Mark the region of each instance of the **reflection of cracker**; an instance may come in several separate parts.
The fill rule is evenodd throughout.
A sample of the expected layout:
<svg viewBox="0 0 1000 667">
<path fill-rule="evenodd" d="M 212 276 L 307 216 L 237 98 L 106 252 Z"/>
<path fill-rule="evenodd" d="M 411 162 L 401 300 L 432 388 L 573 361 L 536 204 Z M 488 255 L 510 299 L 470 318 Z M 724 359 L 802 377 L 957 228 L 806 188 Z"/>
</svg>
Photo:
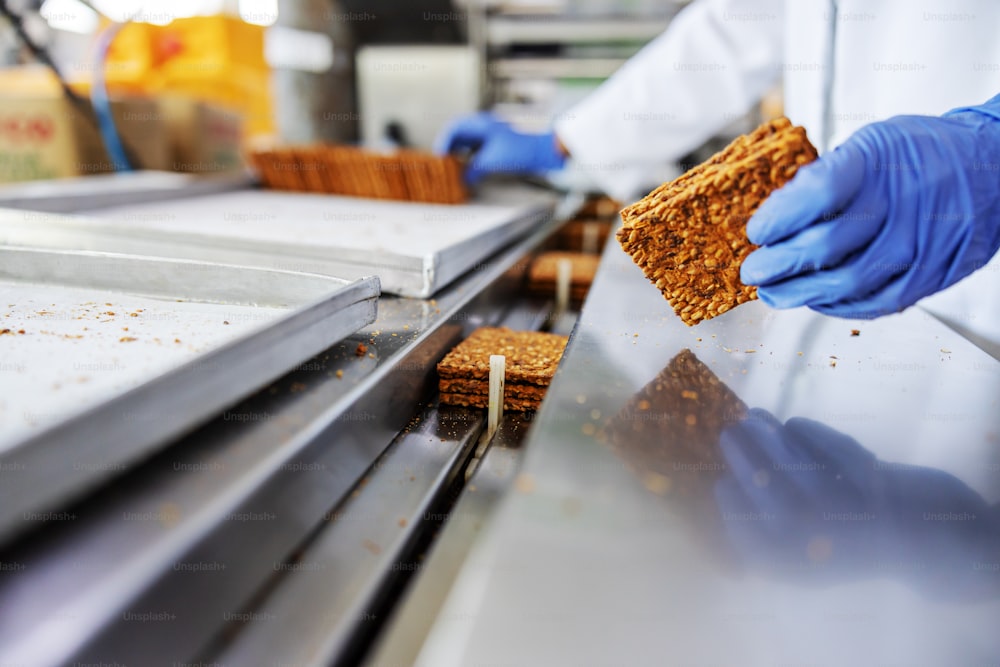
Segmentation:
<svg viewBox="0 0 1000 667">
<path fill-rule="evenodd" d="M 722 151 L 677 179 L 661 186 L 642 199 L 621 212 L 624 224 L 616 235 L 623 248 L 661 291 L 684 322 L 689 325 L 711 318 L 756 297 L 756 289 L 740 282 L 739 269 L 744 259 L 755 248 L 746 237 L 746 222 L 770 193 L 790 180 L 800 166 L 815 159 L 818 155 L 801 127 L 793 127 L 787 119 L 781 118 L 761 126 L 751 133 L 738 138 Z"/>
<path fill-rule="evenodd" d="M 684 494 L 711 494 L 711 486 L 724 468 L 724 461 L 718 446 L 720 435 L 726 426 L 743 418 L 747 411 L 746 405 L 706 366 L 689 350 L 685 349 L 672 359 L 666 368 L 634 396 L 609 423 L 607 429 L 612 447 L 631 468 L 645 479 L 664 479 L 665 488 Z"/>
<path fill-rule="evenodd" d="M 505 379 L 507 383 L 522 382 L 547 385 L 554 374 L 566 345 L 568 337 L 543 332 L 515 331 L 504 328 L 481 327 L 475 331 L 440 361 L 437 367 L 439 376 L 443 378 L 468 378 L 484 380 L 489 377 L 489 355 L 506 355 L 506 366 Z"/>
</svg>

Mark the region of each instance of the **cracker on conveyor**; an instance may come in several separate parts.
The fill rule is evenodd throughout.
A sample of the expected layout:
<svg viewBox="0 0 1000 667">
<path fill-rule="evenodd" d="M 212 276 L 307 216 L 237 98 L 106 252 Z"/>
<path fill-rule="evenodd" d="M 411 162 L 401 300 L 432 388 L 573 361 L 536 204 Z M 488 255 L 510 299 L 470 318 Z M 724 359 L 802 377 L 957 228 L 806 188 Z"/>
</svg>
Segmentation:
<svg viewBox="0 0 1000 667">
<path fill-rule="evenodd" d="M 756 288 L 742 284 L 739 277 L 740 264 L 755 247 L 746 237 L 746 222 L 769 194 L 789 181 L 800 167 L 817 158 L 817 151 L 810 143 L 803 128 L 794 126 L 785 118 L 780 118 L 740 137 L 707 161 L 674 180 L 661 186 L 620 213 L 624 224 L 616 235 L 622 247 L 642 269 L 647 278 L 657 286 L 683 321 L 690 326 L 716 316 L 742 303 L 756 298 Z"/>
<path fill-rule="evenodd" d="M 589 229 L 595 235 L 597 242 L 596 252 L 601 253 L 612 230 L 612 223 L 597 219 L 577 219 L 569 222 L 564 225 L 553 235 L 551 248 L 579 252 L 583 251 L 584 241 Z"/>
<path fill-rule="evenodd" d="M 725 463 L 718 445 L 721 433 L 727 426 L 744 418 L 748 407 L 704 364 L 689 349 L 684 349 L 651 381 L 635 394 L 609 423 L 605 430 L 611 447 L 637 475 L 665 480 L 671 491 L 679 494 L 711 496 L 714 483 L 725 469 Z"/>
<path fill-rule="evenodd" d="M 441 393 L 439 400 L 442 404 L 456 405 L 479 408 L 488 408 L 488 394 Z M 527 412 L 537 410 L 541 404 L 541 399 L 519 397 L 505 392 L 504 399 L 504 409 L 513 412 Z"/>
<path fill-rule="evenodd" d="M 549 333 L 529 331 L 515 331 L 505 328 L 482 327 L 476 330 L 442 359 L 437 366 L 439 377 L 443 379 L 458 378 L 487 380 L 489 375 L 489 355 L 506 355 L 505 383 L 527 383 L 546 385 L 551 381 L 566 345 L 568 337 Z"/>
<path fill-rule="evenodd" d="M 529 283 L 538 284 L 554 285 L 557 279 L 558 271 L 558 265 L 561 260 L 568 260 L 571 266 L 570 277 L 570 284 L 574 286 L 588 286 L 592 283 L 600 262 L 600 256 L 564 251 L 552 251 L 539 254 L 533 262 L 529 271 Z"/>
<path fill-rule="evenodd" d="M 439 390 L 443 393 L 481 395 L 488 398 L 489 385 L 488 380 L 468 380 L 461 378 L 441 378 L 439 382 Z M 504 393 L 523 399 L 528 399 L 540 401 L 544 397 L 547 390 L 547 385 L 523 383 L 505 383 Z"/>
</svg>

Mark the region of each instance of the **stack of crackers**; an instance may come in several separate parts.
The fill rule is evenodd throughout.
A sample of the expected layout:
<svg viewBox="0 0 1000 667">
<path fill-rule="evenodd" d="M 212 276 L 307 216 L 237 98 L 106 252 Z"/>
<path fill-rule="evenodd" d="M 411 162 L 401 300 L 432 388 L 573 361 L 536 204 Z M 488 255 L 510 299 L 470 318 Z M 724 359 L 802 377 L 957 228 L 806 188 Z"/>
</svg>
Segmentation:
<svg viewBox="0 0 1000 667">
<path fill-rule="evenodd" d="M 585 247 L 588 235 L 592 235 L 595 242 L 593 251 L 600 255 L 612 230 L 612 222 L 594 219 L 575 219 L 566 223 L 554 234 L 550 248 L 579 252 L 586 252 Z"/>
<path fill-rule="evenodd" d="M 559 261 L 568 261 L 570 265 L 570 300 L 578 304 L 584 301 L 596 274 L 600 261 L 600 256 L 564 251 L 552 251 L 539 254 L 532 263 L 529 269 L 528 280 L 528 288 L 530 293 L 547 296 L 555 295 Z"/>
<path fill-rule="evenodd" d="M 693 325 L 721 314 L 742 303 L 756 298 L 756 288 L 742 284 L 739 276 L 741 263 L 756 248 L 747 238 L 745 229 L 749 218 L 770 193 L 788 182 L 801 166 L 815 160 L 818 152 L 810 143 L 803 128 L 792 126 L 788 119 L 780 118 L 763 125 L 751 133 L 740 137 L 707 161 L 674 180 L 661 186 L 620 213 L 624 223 L 616 235 L 623 248 L 656 286 L 686 324 Z"/>
<path fill-rule="evenodd" d="M 489 405 L 489 355 L 505 355 L 506 361 L 504 399 L 504 409 L 511 411 L 534 411 L 540 406 L 567 344 L 568 337 L 548 333 L 529 331 L 515 331 L 505 328 L 482 327 L 476 330 L 438 363 L 440 403 L 485 408 Z"/>
<path fill-rule="evenodd" d="M 614 219 L 621 208 L 621 203 L 606 196 L 597 196 L 595 197 L 589 197 L 580 208 L 577 215 L 586 218 L 594 218 L 608 220 Z"/>
<path fill-rule="evenodd" d="M 312 145 L 253 152 L 249 158 L 265 187 L 286 190 L 433 203 L 457 204 L 467 200 L 467 193 L 462 178 L 462 165 L 456 158 L 409 150 L 401 150 L 388 154 L 348 146 L 330 145 Z"/>
</svg>

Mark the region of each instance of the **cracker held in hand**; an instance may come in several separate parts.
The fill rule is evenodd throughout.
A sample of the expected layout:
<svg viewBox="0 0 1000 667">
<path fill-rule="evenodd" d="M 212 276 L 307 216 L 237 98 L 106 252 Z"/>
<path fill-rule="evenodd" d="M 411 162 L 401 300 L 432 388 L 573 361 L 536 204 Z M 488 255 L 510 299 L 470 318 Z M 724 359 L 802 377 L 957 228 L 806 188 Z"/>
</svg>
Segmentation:
<svg viewBox="0 0 1000 667">
<path fill-rule="evenodd" d="M 756 248 L 746 237 L 746 225 L 750 217 L 770 193 L 787 183 L 801 166 L 816 159 L 817 151 L 809 141 L 803 128 L 794 126 L 784 117 L 760 126 L 750 134 L 739 137 L 723 150 L 678 178 L 657 188 L 644 198 L 622 211 L 623 225 L 616 235 L 623 248 L 656 286 L 686 324 L 693 325 L 721 314 L 742 303 L 757 298 L 755 287 L 744 285 L 739 278 L 741 262 Z"/>
<path fill-rule="evenodd" d="M 531 411 L 539 407 L 564 351 L 568 337 L 543 332 L 515 331 L 505 328 L 482 327 L 478 329 L 446 355 L 437 365 L 441 403 L 486 408 L 489 401 L 489 355 L 504 355 L 506 359 L 504 409 L 514 411 Z"/>
</svg>

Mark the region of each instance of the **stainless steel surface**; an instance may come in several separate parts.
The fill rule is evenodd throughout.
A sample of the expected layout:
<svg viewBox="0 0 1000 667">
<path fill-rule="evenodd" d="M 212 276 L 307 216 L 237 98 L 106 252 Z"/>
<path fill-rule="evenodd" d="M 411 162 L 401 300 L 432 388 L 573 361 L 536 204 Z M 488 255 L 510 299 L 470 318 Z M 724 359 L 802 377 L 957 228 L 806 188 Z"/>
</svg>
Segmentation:
<svg viewBox="0 0 1000 667">
<path fill-rule="evenodd" d="M 524 451 L 521 483 L 507 494 L 497 515 L 472 550 L 415 664 L 436 666 L 485 664 L 548 665 L 969 665 L 992 664 L 1000 653 L 1000 574 L 996 503 L 1000 498 L 1000 364 L 916 308 L 871 322 L 832 319 L 805 310 L 773 311 L 757 301 L 693 328 L 686 328 L 616 244 L 609 244 L 597 279 Z M 803 416 L 826 425 L 826 443 L 814 450 L 766 439 L 760 452 L 745 445 L 728 450 L 735 461 L 677 457 L 683 444 L 668 406 L 644 405 L 638 394 L 686 347 L 749 407 L 765 409 L 782 421 Z M 713 413 L 708 400 L 690 395 L 689 425 L 713 421 L 735 425 L 734 415 Z M 727 504 L 721 490 L 738 480 L 755 503 Z M 618 423 L 635 434 L 616 443 L 609 435 Z M 767 432 L 769 438 L 792 437 L 788 427 Z M 777 443 L 778 457 L 770 460 L 760 454 Z"/>
<path fill-rule="evenodd" d="M 503 471 L 510 472 L 520 441 L 530 424 L 521 413 L 508 413 L 476 472 L 480 487 L 472 506 L 478 508 L 474 517 L 471 509 L 452 509 L 452 496 L 462 486 L 479 453 L 485 425 L 485 411 L 439 404 L 434 401 L 412 420 L 343 503 L 333 510 L 307 546 L 292 561 L 281 565 L 272 588 L 245 612 L 275 621 L 221 640 L 199 658 L 204 662 L 241 665 L 263 655 L 273 656 L 275 662 L 300 665 L 354 665 L 384 621 L 389 607 L 410 575 L 424 571 L 426 545 L 433 533 L 453 531 L 453 522 L 486 519 L 485 499 L 495 497 Z M 520 301 L 495 324 L 529 329 L 544 318 L 540 303 Z M 431 621 L 430 609 L 423 607 L 424 615 Z M 461 540 L 470 537 L 460 529 Z"/>
<path fill-rule="evenodd" d="M 661 34 L 669 24 L 670 16 L 635 17 L 615 16 L 580 16 L 560 15 L 556 16 L 534 15 L 512 16 L 490 16 L 487 26 L 486 38 L 491 45 L 534 44 L 628 41 L 647 41 Z M 671 14 L 676 11 L 676 7 L 665 7 Z"/>
<path fill-rule="evenodd" d="M 0 536 L 27 529 L 46 520 L 58 504 L 127 469 L 174 438 L 375 319 L 378 284 L 374 277 L 351 282 L 322 276 L 123 255 L 0 247 L 0 297 L 7 306 L 3 317 L 4 381 L 0 395 Z"/>
<path fill-rule="evenodd" d="M 428 633 L 435 623 L 462 627 L 474 617 L 468 615 L 447 613 L 443 607 L 463 565 L 474 572 L 483 563 L 466 563 L 471 548 L 492 518 L 498 502 L 514 481 L 519 467 L 522 441 L 531 425 L 516 414 L 508 414 L 478 464 L 461 496 L 447 516 L 447 521 L 428 556 L 421 561 L 416 579 L 393 611 L 389 622 L 363 662 L 367 667 L 383 667 L 414 664 Z"/>
<path fill-rule="evenodd" d="M 377 321 L 175 443 L 104 490 L 65 510 L 64 516 L 0 552 L 0 559 L 8 568 L 0 579 L 0 664 L 49 665 L 98 662 L 165 666 L 194 661 L 232 632 L 249 632 L 281 620 L 252 614 L 253 599 L 266 593 L 321 523 L 349 494 L 433 391 L 433 365 L 463 335 L 479 325 L 499 322 L 523 284 L 526 253 L 539 246 L 557 224 L 540 220 L 538 229 L 528 238 L 491 257 L 431 301 L 381 298 Z M 257 664 L 281 664 L 281 657 L 261 656 Z M 537 312 L 515 316 L 537 318 Z"/>
<path fill-rule="evenodd" d="M 570 78 L 603 79 L 610 76 L 626 62 L 627 58 L 557 58 L 535 57 L 496 58 L 491 64 L 490 74 L 497 78 L 551 79 Z"/>
<path fill-rule="evenodd" d="M 554 194 L 533 187 L 485 189 L 480 199 L 465 205 L 450 206 L 271 191 L 245 191 L 189 199 L 90 211 L 87 219 L 58 219 L 37 213 L 7 213 L 0 222 L 0 243 L 113 251 L 204 260 L 223 263 L 301 271 L 346 278 L 379 275 L 383 293 L 420 297 L 430 296 L 504 246 L 526 236 L 550 214 L 557 201 Z"/>
<path fill-rule="evenodd" d="M 461 474 L 462 467 L 484 427 L 483 411 L 433 405 L 415 420 L 377 462 L 353 496 L 331 513 L 319 533 L 295 560 L 279 567 L 282 579 L 271 594 L 246 611 L 275 621 L 241 633 L 218 653 L 207 652 L 202 661 L 236 665 L 251 664 L 266 654 L 287 664 L 310 665 L 352 664 L 355 651 L 351 644 L 358 634 L 366 634 L 364 626 L 375 627 L 379 622 L 379 598 L 394 580 L 421 568 L 421 561 L 407 550 L 421 533 L 443 522 L 436 507 L 452 479 Z"/>
<path fill-rule="evenodd" d="M 253 182 L 247 173 L 208 176 L 156 171 L 137 171 L 111 174 L 99 174 L 79 177 L 26 182 L 0 186 L 0 208 L 8 208 L 59 213 L 66 213 L 110 206 L 189 197 L 245 189 Z"/>
</svg>

